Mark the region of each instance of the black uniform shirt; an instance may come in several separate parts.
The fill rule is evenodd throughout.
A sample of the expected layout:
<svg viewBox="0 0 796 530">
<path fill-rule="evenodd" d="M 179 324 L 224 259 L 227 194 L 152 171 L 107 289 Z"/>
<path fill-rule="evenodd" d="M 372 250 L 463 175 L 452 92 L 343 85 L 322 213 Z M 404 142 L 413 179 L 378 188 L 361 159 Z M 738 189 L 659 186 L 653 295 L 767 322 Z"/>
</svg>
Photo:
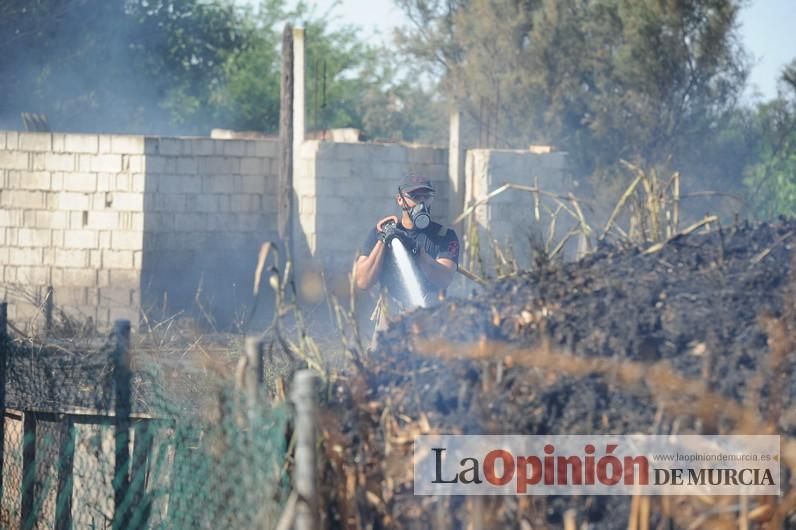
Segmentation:
<svg viewBox="0 0 796 530">
<path fill-rule="evenodd" d="M 405 229 L 399 220 L 399 227 L 403 229 L 421 245 L 425 248 L 426 253 L 433 258 L 449 258 L 458 265 L 459 253 L 459 240 L 454 230 L 432 221 L 425 230 Z M 395 257 L 390 246 L 387 246 L 379 278 L 381 285 L 385 287 L 391 296 L 405 307 L 411 307 L 409 296 L 401 280 Z M 410 254 L 410 258 L 413 259 L 426 303 L 430 303 L 436 299 L 437 290 L 434 286 L 423 274 L 417 262 L 419 256 Z M 362 248 L 363 254 L 368 256 L 376 244 L 378 233 L 374 226 L 369 233 Z"/>
</svg>

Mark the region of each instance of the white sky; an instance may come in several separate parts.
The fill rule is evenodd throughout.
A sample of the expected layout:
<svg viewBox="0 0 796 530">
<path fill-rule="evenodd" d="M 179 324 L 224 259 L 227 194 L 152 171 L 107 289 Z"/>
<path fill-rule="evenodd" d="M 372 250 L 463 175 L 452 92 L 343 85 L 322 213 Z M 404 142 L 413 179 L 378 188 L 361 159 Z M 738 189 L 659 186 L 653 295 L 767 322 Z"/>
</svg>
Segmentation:
<svg viewBox="0 0 796 530">
<path fill-rule="evenodd" d="M 767 99 L 776 96 L 777 79 L 783 66 L 796 57 L 796 0 L 747 0 L 747 6 L 742 10 L 740 19 L 742 36 L 746 49 L 756 59 L 749 78 L 750 86 L 747 93 L 748 97 L 754 97 L 755 92 Z M 394 6 L 392 0 L 339 0 L 339 4 L 333 11 L 335 18 L 341 22 L 361 26 L 366 36 L 386 39 L 390 37 L 393 28 L 408 23 L 402 12 Z M 306 0 L 318 7 L 318 13 L 322 13 L 335 3 L 335 0 Z M 258 0 L 236 0 L 242 3 L 256 4 Z"/>
</svg>

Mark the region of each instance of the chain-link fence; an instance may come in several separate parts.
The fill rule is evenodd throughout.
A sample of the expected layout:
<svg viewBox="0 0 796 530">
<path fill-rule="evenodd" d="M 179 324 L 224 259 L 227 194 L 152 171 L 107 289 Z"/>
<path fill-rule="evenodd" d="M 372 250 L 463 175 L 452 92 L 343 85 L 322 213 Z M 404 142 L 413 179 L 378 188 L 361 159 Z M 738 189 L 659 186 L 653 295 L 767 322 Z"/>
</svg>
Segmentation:
<svg viewBox="0 0 796 530">
<path fill-rule="evenodd" d="M 231 382 L 208 389 L 196 384 L 187 393 L 176 379 L 157 365 L 133 365 L 129 349 L 129 323 L 118 323 L 109 341 L 90 352 L 73 353 L 51 345 L 35 347 L 8 339 L 4 332 L 4 315 L 0 315 L 0 402 L 3 406 L 0 500 L 0 528 L 9 529 L 120 529 L 159 528 L 170 529 L 275 528 L 290 491 L 287 469 L 288 427 L 293 415 L 286 404 L 269 405 L 262 387 L 237 390 Z"/>
</svg>

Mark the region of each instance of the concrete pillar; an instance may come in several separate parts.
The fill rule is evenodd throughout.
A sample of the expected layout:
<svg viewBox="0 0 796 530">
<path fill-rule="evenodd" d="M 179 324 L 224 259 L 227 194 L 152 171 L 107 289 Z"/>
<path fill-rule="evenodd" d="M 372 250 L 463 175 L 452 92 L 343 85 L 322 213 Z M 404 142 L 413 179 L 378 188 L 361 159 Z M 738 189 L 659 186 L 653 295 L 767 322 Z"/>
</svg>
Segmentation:
<svg viewBox="0 0 796 530">
<path fill-rule="evenodd" d="M 294 156 L 298 153 L 305 138 L 305 57 L 304 28 L 297 27 L 293 29 L 294 71 L 293 81 L 294 85 L 293 140 L 293 150 Z M 296 168 L 295 159 L 294 159 L 294 168 Z"/>
<path fill-rule="evenodd" d="M 448 168 L 449 178 L 449 216 L 452 220 L 459 215 L 463 210 L 465 206 L 465 187 L 464 162 L 463 151 L 460 144 L 461 134 L 461 113 L 457 110 L 450 113 L 449 154 Z M 455 229 L 461 233 L 461 226 L 455 227 Z"/>
</svg>

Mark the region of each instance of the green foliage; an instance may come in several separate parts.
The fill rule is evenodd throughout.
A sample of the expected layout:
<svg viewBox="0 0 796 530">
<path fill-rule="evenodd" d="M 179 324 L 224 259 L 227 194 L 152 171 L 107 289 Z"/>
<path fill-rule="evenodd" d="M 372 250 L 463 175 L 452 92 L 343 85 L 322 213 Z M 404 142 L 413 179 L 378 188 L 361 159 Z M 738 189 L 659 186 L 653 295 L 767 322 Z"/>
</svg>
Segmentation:
<svg viewBox="0 0 796 530">
<path fill-rule="evenodd" d="M 373 137 L 394 139 L 415 138 L 430 127 L 429 98 L 420 88 L 407 83 L 388 52 L 365 44 L 352 26 L 333 26 L 330 12 L 317 14 L 301 2 L 291 10 L 283 0 L 263 0 L 257 8 L 237 6 L 232 0 L 11 0 L 0 5 L 0 43 L 6 44 L 0 62 L 0 93 L 6 95 L 0 114 L 0 127 L 16 128 L 22 111 L 45 112 L 55 129 L 118 132 L 204 134 L 215 127 L 277 132 L 279 121 L 282 28 L 287 21 L 306 27 L 307 123 L 309 128 L 356 127 L 365 129 Z"/>
<path fill-rule="evenodd" d="M 194 132 L 200 125 L 199 112 L 213 87 L 218 84 L 226 58 L 243 47 L 244 39 L 235 10 L 229 1 L 177 0 L 36 0 L 9 0 L 0 7 L 0 38 L 4 51 L 0 60 L 0 92 L 5 95 L 0 121 L 4 126 L 17 127 L 21 110 L 47 113 L 53 127 L 63 130 L 85 130 L 121 132 L 167 132 L 177 129 Z"/>
<path fill-rule="evenodd" d="M 663 2 L 653 0 L 461 0 L 452 2 L 432 0 L 399 0 L 415 27 L 402 33 L 401 48 L 441 77 L 441 86 L 472 116 L 481 120 L 484 101 L 489 109 L 497 109 L 497 116 L 487 118 L 498 122 L 497 146 L 524 147 L 531 141 L 549 142 L 569 152 L 583 174 L 606 173 L 621 158 L 657 164 L 685 152 L 710 131 L 710 126 L 735 104 L 745 79 L 745 59 L 736 42 L 735 23 L 740 2 L 733 0 Z"/>
<path fill-rule="evenodd" d="M 748 167 L 745 182 L 757 214 L 763 217 L 770 217 L 780 214 L 796 216 L 796 75 L 796 60 L 783 73 L 783 90 L 778 98 L 759 107 L 756 115 L 759 138 L 757 144 L 757 161 Z"/>
</svg>

